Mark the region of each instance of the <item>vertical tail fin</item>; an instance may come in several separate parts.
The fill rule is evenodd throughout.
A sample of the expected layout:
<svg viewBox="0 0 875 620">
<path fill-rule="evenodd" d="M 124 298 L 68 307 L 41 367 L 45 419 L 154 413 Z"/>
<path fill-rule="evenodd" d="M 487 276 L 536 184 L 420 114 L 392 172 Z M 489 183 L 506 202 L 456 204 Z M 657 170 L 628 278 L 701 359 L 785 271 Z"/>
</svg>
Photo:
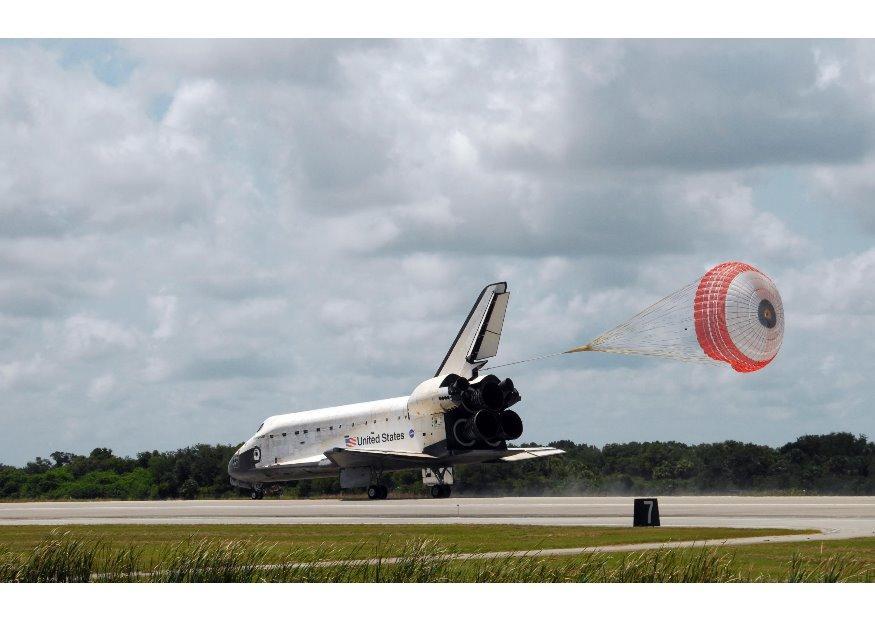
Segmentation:
<svg viewBox="0 0 875 620">
<path fill-rule="evenodd" d="M 451 347 L 445 357 L 435 376 L 453 373 L 469 379 L 474 377 L 487 360 L 497 354 L 501 333 L 509 296 L 505 281 L 487 285 L 481 292 Z"/>
</svg>

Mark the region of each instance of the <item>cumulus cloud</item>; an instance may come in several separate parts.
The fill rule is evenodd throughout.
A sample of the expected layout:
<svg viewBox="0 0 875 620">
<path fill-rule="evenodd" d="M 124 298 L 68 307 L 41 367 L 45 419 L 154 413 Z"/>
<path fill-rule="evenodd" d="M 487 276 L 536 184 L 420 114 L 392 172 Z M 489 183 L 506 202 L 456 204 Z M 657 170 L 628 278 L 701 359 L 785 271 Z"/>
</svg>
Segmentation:
<svg viewBox="0 0 875 620">
<path fill-rule="evenodd" d="M 815 169 L 812 182 L 816 192 L 821 196 L 823 201 L 842 211 L 847 211 L 854 215 L 859 226 L 870 235 L 875 234 L 875 173 L 875 158 L 870 157 L 862 161 L 842 166 L 820 166 Z"/>
<path fill-rule="evenodd" d="M 0 235 L 16 237 L 61 237 L 89 230 L 108 232 L 119 228 L 146 231 L 177 226 L 201 216 L 210 192 L 198 163 L 198 153 L 183 148 L 184 143 L 172 133 L 158 129 L 144 113 L 141 103 L 123 90 L 103 84 L 84 68 L 64 69 L 52 54 L 38 48 L 4 46 L 0 52 L 0 97 L 7 111 L 0 120 L 0 134 L 6 155 L 0 169 L 0 182 L 4 198 L 0 208 L 4 223 Z"/>
<path fill-rule="evenodd" d="M 116 385 L 114 374 L 109 373 L 99 376 L 91 381 L 88 392 L 89 397 L 93 400 L 100 400 L 108 396 Z"/>
<path fill-rule="evenodd" d="M 129 350 L 135 347 L 138 339 L 137 333 L 118 324 L 83 314 L 79 314 L 66 319 L 63 324 L 63 345 L 62 349 L 64 357 L 73 360 L 106 355 L 121 350 Z"/>
<path fill-rule="evenodd" d="M 731 437 L 779 443 L 805 431 L 874 431 L 866 407 L 872 352 L 861 334 L 871 332 L 874 250 L 827 245 L 804 224 L 809 214 L 762 202 L 758 189 L 790 169 L 816 198 L 805 208 L 852 213 L 864 240 L 875 228 L 871 214 L 875 52 L 868 42 L 598 41 L 409 41 L 126 41 L 106 43 L 95 54 L 87 42 L 17 43 L 0 48 L 0 400 L 0 461 L 16 463 L 58 449 L 85 451 L 101 441 L 123 453 L 208 441 L 239 442 L 268 414 L 405 394 L 435 370 L 480 288 L 487 282 L 508 279 L 512 294 L 499 361 L 519 359 L 581 343 L 726 259 L 749 260 L 771 274 L 787 297 L 787 344 L 774 365 L 753 378 L 650 360 L 584 356 L 508 368 L 523 392 L 527 440 L 717 439 Z"/>
<path fill-rule="evenodd" d="M 160 295 L 149 298 L 149 303 L 154 312 L 157 316 L 157 325 L 152 333 L 153 338 L 160 339 L 167 339 L 176 333 L 177 297 L 170 295 Z"/>
</svg>

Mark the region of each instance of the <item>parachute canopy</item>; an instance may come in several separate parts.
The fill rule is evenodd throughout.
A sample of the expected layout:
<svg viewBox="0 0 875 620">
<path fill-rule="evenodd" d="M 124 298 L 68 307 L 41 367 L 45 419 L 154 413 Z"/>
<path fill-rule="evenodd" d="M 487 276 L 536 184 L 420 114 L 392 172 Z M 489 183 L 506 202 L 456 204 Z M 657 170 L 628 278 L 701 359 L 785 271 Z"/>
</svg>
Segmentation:
<svg viewBox="0 0 875 620">
<path fill-rule="evenodd" d="M 572 349 L 566 352 L 595 351 L 665 357 L 687 361 L 727 363 L 737 372 L 751 372 L 761 369 L 774 359 L 782 343 L 784 324 L 783 306 L 779 292 L 771 280 L 756 268 L 742 262 L 725 262 L 714 267 L 701 278 L 652 305 L 634 317 L 601 335 L 587 345 Z"/>
</svg>

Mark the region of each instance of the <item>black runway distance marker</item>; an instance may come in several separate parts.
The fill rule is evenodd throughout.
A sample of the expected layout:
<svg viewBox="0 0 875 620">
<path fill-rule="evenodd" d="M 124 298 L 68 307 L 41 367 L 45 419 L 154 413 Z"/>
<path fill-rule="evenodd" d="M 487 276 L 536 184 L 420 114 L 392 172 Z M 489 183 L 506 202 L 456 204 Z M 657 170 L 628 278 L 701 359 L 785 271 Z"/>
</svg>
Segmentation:
<svg viewBox="0 0 875 620">
<path fill-rule="evenodd" d="M 660 526 L 660 521 L 658 503 L 657 498 L 636 498 L 634 501 L 634 509 L 633 526 L 637 527 L 644 526 Z"/>
</svg>

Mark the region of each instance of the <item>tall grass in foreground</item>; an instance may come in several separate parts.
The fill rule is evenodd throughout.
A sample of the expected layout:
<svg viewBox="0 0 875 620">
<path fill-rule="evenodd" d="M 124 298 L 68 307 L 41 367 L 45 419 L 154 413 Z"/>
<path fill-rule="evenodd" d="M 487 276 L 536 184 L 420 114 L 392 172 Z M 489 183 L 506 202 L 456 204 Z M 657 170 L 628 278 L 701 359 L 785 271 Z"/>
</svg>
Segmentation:
<svg viewBox="0 0 875 620">
<path fill-rule="evenodd" d="M 135 544 L 116 549 L 100 540 L 75 538 L 68 532 L 53 531 L 28 554 L 0 550 L 0 582 L 387 582 L 404 583 L 427 582 L 738 582 L 763 581 L 765 576 L 736 568 L 733 554 L 716 547 L 654 550 L 614 555 L 589 553 L 559 557 L 538 556 L 535 552 L 501 556 L 461 553 L 428 539 L 412 539 L 390 557 L 378 550 L 375 558 L 360 559 L 361 546 L 346 551 L 346 556 L 330 546 L 296 550 L 277 556 L 274 546 L 248 540 L 217 541 L 193 538 L 146 553 Z M 829 555 L 813 561 L 796 554 L 789 560 L 785 581 L 797 582 L 873 581 L 873 567 L 846 555 Z"/>
</svg>

